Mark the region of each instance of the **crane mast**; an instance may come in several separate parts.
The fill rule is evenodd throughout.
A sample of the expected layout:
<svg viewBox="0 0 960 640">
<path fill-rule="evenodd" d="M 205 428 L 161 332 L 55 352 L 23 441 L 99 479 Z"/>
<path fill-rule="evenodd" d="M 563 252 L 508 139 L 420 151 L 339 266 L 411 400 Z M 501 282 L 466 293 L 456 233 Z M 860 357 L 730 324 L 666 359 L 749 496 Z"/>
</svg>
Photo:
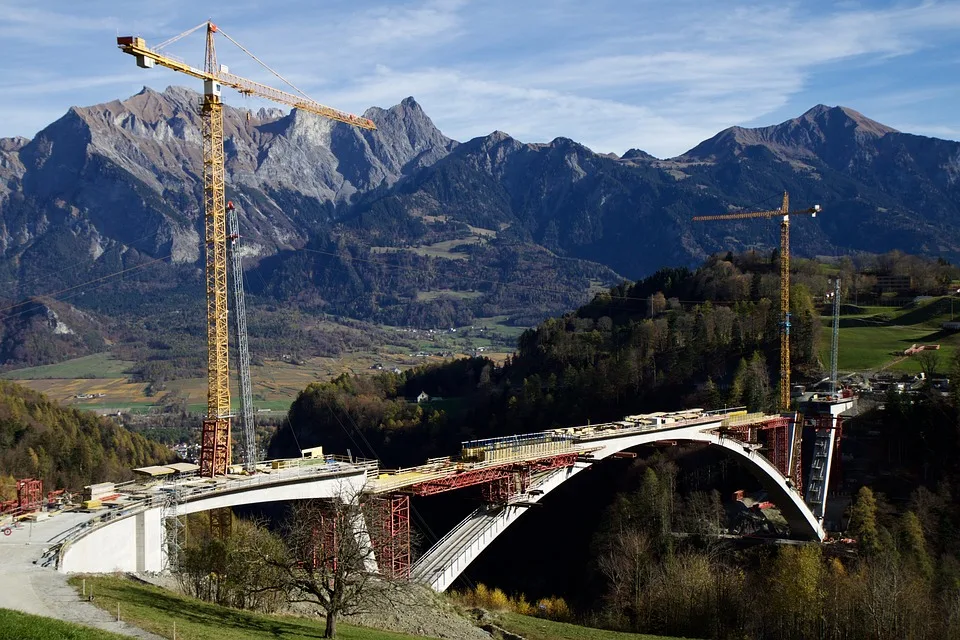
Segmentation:
<svg viewBox="0 0 960 640">
<path fill-rule="evenodd" d="M 782 217 L 780 231 L 780 251 L 779 268 L 780 298 L 780 316 L 782 324 L 780 335 L 780 374 L 779 397 L 779 411 L 787 411 L 790 406 L 791 379 L 790 334 L 791 322 L 790 297 L 789 212 L 789 194 L 784 191 L 781 209 Z"/>
<path fill-rule="evenodd" d="M 830 371 L 831 381 L 831 393 L 836 399 L 839 390 L 838 379 L 838 349 L 839 327 L 840 305 L 841 280 L 838 276 L 835 280 L 833 296 L 833 314 L 832 325 L 831 348 L 831 367 Z"/>
<path fill-rule="evenodd" d="M 224 179 L 223 120 L 220 84 L 213 78 L 204 80 L 204 93 L 201 105 L 206 256 L 206 282 L 208 345 L 208 406 L 207 417 L 203 422 L 201 441 L 201 476 L 208 477 L 226 474 L 230 462 L 231 448 L 228 327 L 226 219 Z M 217 27 L 208 22 L 206 43 L 205 72 L 215 74 L 218 66 L 213 36 Z"/>
<path fill-rule="evenodd" d="M 201 441 L 200 475 L 210 477 L 226 474 L 231 459 L 231 408 L 229 382 L 229 364 L 227 258 L 227 212 L 225 198 L 222 86 L 230 86 L 243 94 L 262 97 L 357 127 L 372 130 L 377 128 L 371 120 L 322 105 L 303 95 L 292 94 L 230 73 L 218 64 L 214 35 L 218 32 L 256 59 L 212 22 L 207 21 L 150 50 L 143 38 L 133 36 L 117 37 L 117 45 L 122 51 L 135 57 L 138 67 L 149 68 L 159 65 L 204 80 L 204 92 L 200 106 L 203 166 L 208 368 L 207 416 L 203 421 Z M 247 468 L 251 469 L 255 461 L 249 367 L 242 293 L 242 276 L 238 252 L 234 251 L 235 284 L 238 324 L 241 365 L 240 377 L 244 420 L 244 441 Z M 205 64 L 202 70 L 160 52 L 160 48 L 206 26 Z M 239 236 L 237 229 L 232 229 L 234 243 Z"/>
<path fill-rule="evenodd" d="M 779 411 L 788 411 L 790 406 L 790 372 L 791 366 L 789 338 L 790 334 L 790 263 L 789 240 L 789 219 L 791 215 L 809 214 L 814 217 L 821 211 L 819 204 L 804 210 L 789 211 L 789 193 L 784 192 L 781 208 L 777 210 L 698 216 L 692 218 L 693 221 L 718 221 L 781 217 L 779 274 L 780 290 L 780 377 L 778 405 Z"/>
</svg>

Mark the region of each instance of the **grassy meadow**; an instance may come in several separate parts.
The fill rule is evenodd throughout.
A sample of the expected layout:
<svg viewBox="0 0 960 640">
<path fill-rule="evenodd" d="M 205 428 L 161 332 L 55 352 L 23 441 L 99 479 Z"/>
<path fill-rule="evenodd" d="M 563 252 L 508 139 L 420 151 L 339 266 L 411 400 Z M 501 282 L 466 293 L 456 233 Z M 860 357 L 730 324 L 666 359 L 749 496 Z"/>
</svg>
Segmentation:
<svg viewBox="0 0 960 640">
<path fill-rule="evenodd" d="M 904 308 L 878 307 L 854 307 L 855 313 L 840 314 L 838 369 L 843 372 L 888 370 L 895 372 L 916 373 L 922 370 L 917 356 L 904 357 L 901 352 L 915 344 L 939 344 L 941 349 L 937 353 L 939 371 L 946 371 L 960 344 L 960 332 L 946 332 L 941 329 L 942 323 L 960 317 L 960 300 L 953 299 L 953 315 L 951 311 L 951 300 L 947 297 L 935 297 Z M 821 359 L 825 364 L 830 362 L 832 317 L 824 314 L 822 321 L 824 329 L 821 342 Z"/>
<path fill-rule="evenodd" d="M 6 609 L 0 609 L 0 638 L 6 638 L 22 640 L 120 640 L 129 637 L 98 629 Z"/>
</svg>

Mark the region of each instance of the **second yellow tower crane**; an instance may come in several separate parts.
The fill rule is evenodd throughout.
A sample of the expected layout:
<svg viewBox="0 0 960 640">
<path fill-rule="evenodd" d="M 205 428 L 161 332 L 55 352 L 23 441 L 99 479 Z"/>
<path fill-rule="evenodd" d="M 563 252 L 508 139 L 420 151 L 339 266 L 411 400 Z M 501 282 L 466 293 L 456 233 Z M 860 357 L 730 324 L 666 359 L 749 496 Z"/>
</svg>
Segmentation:
<svg viewBox="0 0 960 640">
<path fill-rule="evenodd" d="M 820 205 L 815 205 L 807 209 L 794 211 L 789 211 L 789 195 L 784 191 L 781 209 L 777 210 L 735 213 L 694 217 L 693 221 L 743 220 L 748 219 L 781 217 L 779 274 L 780 290 L 780 319 L 781 323 L 780 340 L 780 374 L 778 410 L 783 411 L 789 410 L 791 389 L 790 382 L 791 361 L 790 356 L 790 260 L 789 219 L 791 215 L 810 215 L 814 217 L 821 211 Z"/>
</svg>

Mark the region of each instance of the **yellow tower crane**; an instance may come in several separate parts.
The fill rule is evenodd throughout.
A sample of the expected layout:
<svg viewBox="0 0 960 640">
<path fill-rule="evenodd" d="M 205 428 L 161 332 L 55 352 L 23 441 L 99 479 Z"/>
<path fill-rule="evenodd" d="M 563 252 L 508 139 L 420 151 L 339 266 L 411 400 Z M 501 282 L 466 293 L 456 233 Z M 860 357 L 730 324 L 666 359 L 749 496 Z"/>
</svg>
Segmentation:
<svg viewBox="0 0 960 640">
<path fill-rule="evenodd" d="M 200 472 L 205 478 L 226 474 L 231 454 L 231 411 L 228 355 L 227 270 L 227 234 L 224 178 L 223 122 L 221 92 L 223 86 L 232 87 L 242 94 L 262 97 L 331 119 L 369 130 L 377 128 L 371 120 L 322 105 L 303 95 L 292 94 L 230 73 L 226 66 L 218 65 L 213 35 L 220 33 L 282 80 L 286 81 L 208 20 L 151 49 L 141 37 L 117 37 L 117 45 L 122 51 L 135 57 L 138 67 L 149 68 L 159 65 L 204 80 L 204 93 L 200 108 L 202 122 L 208 346 L 208 412 L 202 428 Z M 159 51 L 164 47 L 206 26 L 205 67 L 201 70 Z"/>
<path fill-rule="evenodd" d="M 740 220 L 762 218 L 772 218 L 781 216 L 780 239 L 780 316 L 781 320 L 780 343 L 780 368 L 779 411 L 788 411 L 790 406 L 790 371 L 791 367 L 789 337 L 790 333 L 790 264 L 789 241 L 789 215 L 810 215 L 814 217 L 821 211 L 820 205 L 815 205 L 805 210 L 789 211 L 789 194 L 784 191 L 781 209 L 777 210 L 753 212 L 743 212 L 717 215 L 697 216 L 692 219 L 696 221 Z"/>
</svg>

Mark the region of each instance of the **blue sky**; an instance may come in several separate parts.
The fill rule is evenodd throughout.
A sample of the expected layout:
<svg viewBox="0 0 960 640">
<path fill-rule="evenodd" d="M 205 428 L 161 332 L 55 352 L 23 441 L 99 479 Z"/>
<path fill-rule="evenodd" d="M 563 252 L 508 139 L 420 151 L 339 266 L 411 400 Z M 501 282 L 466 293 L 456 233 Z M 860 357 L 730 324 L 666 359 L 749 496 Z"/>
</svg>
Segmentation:
<svg viewBox="0 0 960 640">
<path fill-rule="evenodd" d="M 845 105 L 898 130 L 960 140 L 960 2 L 807 2 L 671 0 L 499 0 L 325 1 L 139 2 L 0 0 L 0 136 L 32 135 L 70 108 L 128 97 L 145 85 L 160 90 L 173 83 L 199 89 L 199 81 L 159 68 L 144 71 L 115 47 L 115 35 L 141 35 L 154 45 L 208 18 L 319 102 L 358 114 L 371 105 L 389 107 L 412 94 L 444 134 L 462 141 L 500 129 L 526 142 L 548 141 L 558 136 L 573 138 L 599 152 L 622 152 L 635 146 L 661 157 L 676 156 L 730 125 L 770 125 L 796 116 L 816 104 Z M 219 40 L 220 59 L 232 72 L 277 86 L 278 82 L 224 39 Z M 202 67 L 202 31 L 166 50 Z M 224 98 L 233 106 L 257 108 L 266 104 L 229 91 Z"/>
</svg>

